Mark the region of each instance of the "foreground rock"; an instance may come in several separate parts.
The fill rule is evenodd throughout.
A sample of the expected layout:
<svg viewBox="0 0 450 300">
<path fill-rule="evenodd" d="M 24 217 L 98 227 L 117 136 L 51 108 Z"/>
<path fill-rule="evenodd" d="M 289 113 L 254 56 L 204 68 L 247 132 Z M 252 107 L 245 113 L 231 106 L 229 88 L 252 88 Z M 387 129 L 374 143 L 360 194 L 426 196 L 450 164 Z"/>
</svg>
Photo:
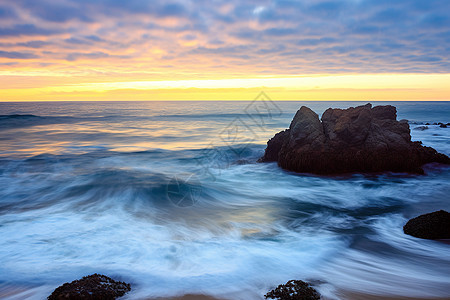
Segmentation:
<svg viewBox="0 0 450 300">
<path fill-rule="evenodd" d="M 450 213 L 442 210 L 431 213 L 422 215 L 417 217 L 410 220 L 404 225 L 403 229 L 404 233 L 418 238 L 429 239 L 450 239 Z"/>
<path fill-rule="evenodd" d="M 387 171 L 417 173 L 423 173 L 422 165 L 433 162 L 450 164 L 450 158 L 429 147 L 422 146 L 420 142 L 412 142 L 407 121 L 396 121 L 396 108 L 392 106 L 377 106 L 372 108 L 371 103 L 354 108 L 342 109 L 326 109 L 320 121 L 317 114 L 303 105 L 297 112 L 288 129 L 278 133 L 268 141 L 264 156 L 259 160 L 263 162 L 277 161 L 279 166 L 285 169 L 297 172 L 321 174 L 337 174 L 357 172 L 382 172 Z"/>
<path fill-rule="evenodd" d="M 82 279 L 73 281 L 70 283 L 66 283 L 56 289 L 48 298 L 48 300 L 67 299 L 74 300 L 78 299 L 95 300 L 111 300 L 122 296 L 126 293 L 131 290 L 130 284 L 122 282 L 116 281 L 104 275 L 96 274 L 83 277 Z"/>
<path fill-rule="evenodd" d="M 310 287 L 308 283 L 300 280 L 290 280 L 286 284 L 280 285 L 275 289 L 271 291 L 265 295 L 265 299 L 290 300 L 316 300 L 320 299 L 320 295 L 314 288 Z"/>
</svg>

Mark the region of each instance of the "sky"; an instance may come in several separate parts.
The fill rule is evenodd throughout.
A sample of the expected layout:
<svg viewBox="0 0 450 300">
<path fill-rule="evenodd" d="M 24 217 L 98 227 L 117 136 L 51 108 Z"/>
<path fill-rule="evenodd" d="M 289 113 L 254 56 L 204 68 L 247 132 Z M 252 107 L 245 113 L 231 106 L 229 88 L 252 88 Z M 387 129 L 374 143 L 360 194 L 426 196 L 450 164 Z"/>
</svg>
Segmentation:
<svg viewBox="0 0 450 300">
<path fill-rule="evenodd" d="M 253 100 L 262 90 L 275 100 L 450 100 L 450 1 L 446 0 L 274 0 L 270 1 L 234 0 L 165 0 L 0 0 L 0 101 L 133 100 Z"/>
</svg>

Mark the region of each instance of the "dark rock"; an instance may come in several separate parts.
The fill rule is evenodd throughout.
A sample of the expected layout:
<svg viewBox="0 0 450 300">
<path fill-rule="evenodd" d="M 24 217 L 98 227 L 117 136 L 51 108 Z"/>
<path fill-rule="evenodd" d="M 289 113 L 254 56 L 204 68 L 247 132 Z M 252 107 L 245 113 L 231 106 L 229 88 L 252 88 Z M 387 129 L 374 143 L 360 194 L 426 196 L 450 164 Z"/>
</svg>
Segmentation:
<svg viewBox="0 0 450 300">
<path fill-rule="evenodd" d="M 429 129 L 429 127 L 427 126 L 417 126 L 419 127 L 415 127 L 414 130 L 418 130 L 423 131 Z"/>
<path fill-rule="evenodd" d="M 306 282 L 299 280 L 292 280 L 284 284 L 280 285 L 276 288 L 265 295 L 265 299 L 290 300 L 316 300 L 320 299 L 320 294 Z"/>
<path fill-rule="evenodd" d="M 442 124 L 441 122 L 440 127 L 441 128 L 447 128 L 447 125 L 446 124 Z"/>
<path fill-rule="evenodd" d="M 275 134 L 275 136 L 268 141 L 268 145 L 266 149 L 264 157 L 266 162 L 267 161 L 277 161 L 278 157 L 278 155 L 284 142 L 288 137 L 289 133 L 288 130 L 286 130 Z"/>
<path fill-rule="evenodd" d="M 405 121 L 396 121 L 396 108 L 392 106 L 377 106 L 372 108 L 371 103 L 354 108 L 342 109 L 326 109 L 320 121 L 317 114 L 310 109 L 304 106 L 297 112 L 288 129 L 276 134 L 268 143 L 264 156 L 259 160 L 260 162 L 277 161 L 279 166 L 288 170 L 305 173 L 326 174 L 338 174 L 358 172 L 382 172 L 387 171 L 417 173 L 423 173 L 422 165 L 433 162 L 450 164 L 450 160 L 446 155 L 438 153 L 433 148 L 421 146 L 421 142 L 411 142 L 409 124 Z"/>
<path fill-rule="evenodd" d="M 427 123 L 424 124 L 426 125 L 431 125 L 431 124 L 427 122 Z"/>
<path fill-rule="evenodd" d="M 431 213 L 425 214 L 409 220 L 403 228 L 404 233 L 416 237 L 426 239 L 450 239 L 450 213 L 442 210 Z"/>
<path fill-rule="evenodd" d="M 131 290 L 130 284 L 114 280 L 104 275 L 96 274 L 83 277 L 82 279 L 73 281 L 70 283 L 65 283 L 56 289 L 48 298 L 48 300 L 55 300 L 64 299 L 75 300 L 79 299 L 94 300 L 111 300 L 122 296 L 126 293 Z"/>
</svg>

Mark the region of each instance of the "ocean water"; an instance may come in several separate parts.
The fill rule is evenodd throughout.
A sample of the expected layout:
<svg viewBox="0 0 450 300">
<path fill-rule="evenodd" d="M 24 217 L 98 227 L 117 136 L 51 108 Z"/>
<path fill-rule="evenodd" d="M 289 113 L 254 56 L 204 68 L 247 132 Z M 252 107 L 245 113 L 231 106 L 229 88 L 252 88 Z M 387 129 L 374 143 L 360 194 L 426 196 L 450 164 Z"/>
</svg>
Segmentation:
<svg viewBox="0 0 450 300">
<path fill-rule="evenodd" d="M 364 104 L 357 102 L 272 102 L 262 98 L 254 102 L 114 102 L 0 103 L 0 294 L 2 299 L 43 299 L 61 284 L 97 272 L 131 283 L 133 290 L 123 299 L 140 299 L 175 296 L 190 293 L 211 295 L 228 299 L 263 299 L 263 295 L 272 288 L 291 279 L 309 280 L 329 299 L 345 299 L 340 291 L 359 292 L 383 296 L 437 297 L 450 298 L 450 245 L 441 242 L 418 239 L 403 234 L 402 227 L 410 217 L 441 209 L 450 210 L 450 167 L 426 165 L 426 175 L 387 174 L 322 177 L 283 171 L 274 163 L 255 163 L 264 151 L 267 140 L 280 130 L 287 128 L 297 109 L 306 104 L 320 115 L 328 107 L 346 107 Z M 398 119 L 409 119 L 413 139 L 450 156 L 450 129 L 430 124 L 426 130 L 414 129 L 428 122 L 450 122 L 450 102 L 378 102 L 397 106 Z"/>
</svg>

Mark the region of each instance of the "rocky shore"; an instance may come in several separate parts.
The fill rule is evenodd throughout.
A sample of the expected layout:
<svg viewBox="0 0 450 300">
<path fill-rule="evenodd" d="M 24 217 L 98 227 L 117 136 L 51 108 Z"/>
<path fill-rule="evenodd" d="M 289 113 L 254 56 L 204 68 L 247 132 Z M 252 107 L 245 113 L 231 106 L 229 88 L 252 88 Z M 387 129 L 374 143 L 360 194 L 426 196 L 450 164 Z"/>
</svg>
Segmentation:
<svg viewBox="0 0 450 300">
<path fill-rule="evenodd" d="M 53 293 L 48 298 L 48 300 L 60 300 L 64 299 L 73 300 L 81 299 L 92 300 L 112 300 L 121 297 L 131 290 L 130 284 L 124 282 L 116 281 L 104 275 L 97 274 L 93 274 L 71 282 L 70 283 L 66 283 L 55 289 Z"/>
<path fill-rule="evenodd" d="M 403 229 L 404 233 L 418 238 L 429 239 L 450 239 L 450 213 L 443 210 L 430 213 L 421 215 L 410 220 L 404 225 Z"/>
<path fill-rule="evenodd" d="M 265 295 L 265 299 L 288 300 L 320 300 L 321 298 L 320 294 L 312 287 L 306 282 L 299 280 L 289 280 L 286 284 L 282 284 L 277 287 L 269 292 Z"/>
<path fill-rule="evenodd" d="M 266 162 L 276 161 L 281 168 L 288 170 L 303 173 L 321 174 L 326 175 L 352 173 L 356 172 L 365 173 L 392 171 L 423 174 L 422 165 L 430 163 L 450 164 L 450 158 L 430 147 L 423 146 L 420 142 L 411 141 L 410 129 L 407 120 L 397 121 L 396 107 L 390 105 L 373 107 L 370 103 L 362 106 L 345 109 L 327 109 L 320 120 L 317 114 L 307 107 L 303 106 L 297 112 L 288 129 L 280 132 L 268 141 L 264 156 L 259 161 Z"/>
</svg>

